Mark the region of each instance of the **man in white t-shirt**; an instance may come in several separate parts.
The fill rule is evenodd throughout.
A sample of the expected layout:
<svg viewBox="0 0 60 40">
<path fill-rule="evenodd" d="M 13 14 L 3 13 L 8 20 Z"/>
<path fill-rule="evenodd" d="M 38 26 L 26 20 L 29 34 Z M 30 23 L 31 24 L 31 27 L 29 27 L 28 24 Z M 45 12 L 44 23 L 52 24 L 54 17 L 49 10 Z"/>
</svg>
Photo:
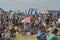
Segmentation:
<svg viewBox="0 0 60 40">
<path fill-rule="evenodd" d="M 58 19 L 57 23 L 59 28 L 60 25 L 60 18 L 58 18 Z"/>
</svg>

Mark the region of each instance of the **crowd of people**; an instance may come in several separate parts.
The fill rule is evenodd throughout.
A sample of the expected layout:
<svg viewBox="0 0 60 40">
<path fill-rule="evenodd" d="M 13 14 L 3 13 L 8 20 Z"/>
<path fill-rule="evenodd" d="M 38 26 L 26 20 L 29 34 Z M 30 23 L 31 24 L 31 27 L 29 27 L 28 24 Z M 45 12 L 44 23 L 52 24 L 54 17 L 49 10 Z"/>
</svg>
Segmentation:
<svg viewBox="0 0 60 40">
<path fill-rule="evenodd" d="M 58 27 L 60 27 L 60 17 L 54 16 L 51 14 L 43 14 L 45 15 L 42 14 L 38 15 L 30 15 L 26 16 L 26 17 L 30 17 L 30 23 L 24 23 L 20 22 L 25 18 L 25 16 L 18 15 L 18 16 L 13 15 L 11 19 L 7 14 L 7 16 L 1 15 L 0 22 L 0 40 L 11 40 L 11 37 L 15 37 L 16 32 L 17 32 L 22 35 L 29 35 L 27 36 L 32 35 L 36 35 L 37 33 L 37 40 L 58 40 L 57 36 L 55 35 L 59 32 L 58 31 L 56 28 Z M 9 26 L 10 25 L 13 27 L 9 28 Z M 52 28 L 53 27 L 57 27 L 55 28 L 53 30 Z M 17 27 L 17 30 L 15 30 L 15 27 Z"/>
</svg>

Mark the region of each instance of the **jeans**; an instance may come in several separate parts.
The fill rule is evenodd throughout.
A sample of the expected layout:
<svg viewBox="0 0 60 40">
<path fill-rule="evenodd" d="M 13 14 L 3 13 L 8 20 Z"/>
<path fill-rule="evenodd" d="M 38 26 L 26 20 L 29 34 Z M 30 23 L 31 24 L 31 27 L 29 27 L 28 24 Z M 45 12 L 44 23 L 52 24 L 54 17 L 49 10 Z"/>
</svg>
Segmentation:
<svg viewBox="0 0 60 40">
<path fill-rule="evenodd" d="M 40 36 L 37 36 L 37 40 L 41 40 Z"/>
<path fill-rule="evenodd" d="M 5 40 L 9 40 L 11 39 L 7 39 Z"/>
</svg>

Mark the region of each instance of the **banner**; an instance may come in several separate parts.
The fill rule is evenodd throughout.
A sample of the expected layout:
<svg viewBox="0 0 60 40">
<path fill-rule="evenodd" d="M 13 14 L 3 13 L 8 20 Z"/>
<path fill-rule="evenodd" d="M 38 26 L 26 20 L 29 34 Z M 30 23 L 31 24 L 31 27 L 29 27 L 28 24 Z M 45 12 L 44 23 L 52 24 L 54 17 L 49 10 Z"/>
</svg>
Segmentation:
<svg viewBox="0 0 60 40">
<path fill-rule="evenodd" d="M 30 8 L 28 11 L 28 14 L 35 15 L 33 14 L 37 14 L 37 9 Z"/>
</svg>

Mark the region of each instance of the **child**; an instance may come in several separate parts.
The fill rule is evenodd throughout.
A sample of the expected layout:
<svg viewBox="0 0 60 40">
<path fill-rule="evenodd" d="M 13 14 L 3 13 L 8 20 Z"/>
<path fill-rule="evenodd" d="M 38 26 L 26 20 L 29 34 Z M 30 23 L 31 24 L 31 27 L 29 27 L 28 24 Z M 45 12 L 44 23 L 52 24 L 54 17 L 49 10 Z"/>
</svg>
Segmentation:
<svg viewBox="0 0 60 40">
<path fill-rule="evenodd" d="M 44 26 L 42 24 L 39 28 L 39 30 L 37 34 L 37 40 L 46 40 L 46 33 L 45 35 L 46 30 Z"/>
<path fill-rule="evenodd" d="M 24 27 L 26 35 L 30 36 L 28 35 L 30 35 L 30 31 L 28 26 L 26 26 Z"/>
<path fill-rule="evenodd" d="M 15 31 L 14 26 L 11 30 L 11 36 L 13 37 L 17 36 L 15 35 L 16 33 L 16 29 Z"/>
<path fill-rule="evenodd" d="M 34 33 L 36 34 L 38 29 L 39 25 L 40 24 L 36 23 L 34 25 L 34 31 L 35 29 Z"/>
<path fill-rule="evenodd" d="M 10 40 L 11 39 L 10 36 L 11 32 L 10 34 L 10 29 L 7 29 L 6 32 L 6 40 Z"/>
<path fill-rule="evenodd" d="M 21 23 L 20 23 L 21 35 L 22 35 L 26 34 L 24 32 L 24 25 Z"/>
<path fill-rule="evenodd" d="M 16 29 L 15 31 L 14 27 L 12 27 L 11 32 L 11 36 L 12 40 L 15 40 L 16 36 Z"/>
</svg>

